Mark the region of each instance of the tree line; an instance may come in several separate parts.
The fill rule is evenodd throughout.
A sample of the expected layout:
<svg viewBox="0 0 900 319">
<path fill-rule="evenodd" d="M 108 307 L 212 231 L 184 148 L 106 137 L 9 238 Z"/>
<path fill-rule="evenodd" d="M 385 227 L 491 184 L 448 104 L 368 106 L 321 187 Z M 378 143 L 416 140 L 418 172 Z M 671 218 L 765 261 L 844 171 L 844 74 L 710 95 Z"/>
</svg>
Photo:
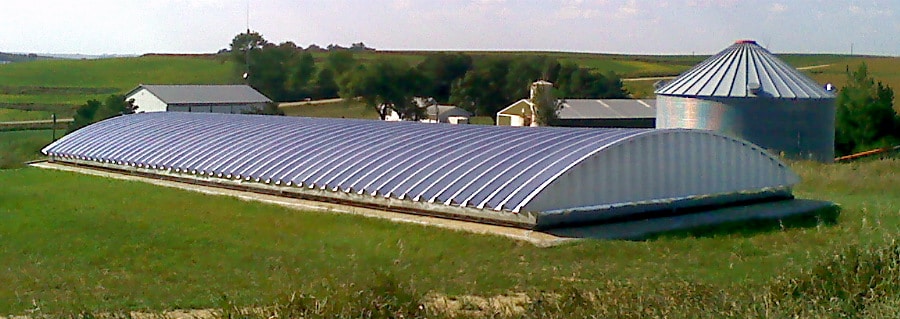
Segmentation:
<svg viewBox="0 0 900 319">
<path fill-rule="evenodd" d="M 417 66 L 399 58 L 381 57 L 364 63 L 358 59 L 353 50 L 329 51 L 321 61 L 317 61 L 309 50 L 304 50 L 289 42 L 278 44 L 269 43 L 258 32 L 240 33 L 231 41 L 229 54 L 236 66 L 235 73 L 241 75 L 247 83 L 276 101 L 290 101 L 339 97 L 360 99 L 383 117 L 390 110 L 396 111 L 401 117 L 413 119 L 421 116 L 422 111 L 413 101 L 413 97 L 431 97 L 435 102 L 454 104 L 477 115 L 492 116 L 498 111 L 519 99 L 528 98 L 529 83 L 541 79 L 555 83 L 555 95 L 565 98 L 624 98 L 628 95 L 618 75 L 612 72 L 598 73 L 569 62 L 546 56 L 517 55 L 473 56 L 462 53 L 429 53 Z"/>
</svg>

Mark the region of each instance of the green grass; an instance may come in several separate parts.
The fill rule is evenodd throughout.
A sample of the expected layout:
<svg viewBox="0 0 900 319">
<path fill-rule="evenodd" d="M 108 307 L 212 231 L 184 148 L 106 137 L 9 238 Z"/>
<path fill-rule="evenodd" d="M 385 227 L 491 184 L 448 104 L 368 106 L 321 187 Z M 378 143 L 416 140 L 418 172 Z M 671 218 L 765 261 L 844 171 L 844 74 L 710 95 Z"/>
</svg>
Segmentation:
<svg viewBox="0 0 900 319">
<path fill-rule="evenodd" d="M 0 100 L 9 103 L 65 104 L 77 105 L 89 99 L 101 99 L 113 93 L 123 94 L 140 84 L 224 84 L 233 83 L 239 79 L 234 78 L 231 62 L 214 58 L 197 57 L 149 56 L 144 57 L 85 60 L 48 60 L 0 65 Z"/>
<path fill-rule="evenodd" d="M 146 184 L 29 168 L 0 171 L 0 180 L 15 187 L 0 187 L 0 260 L 4 260 L 0 293 L 0 313 L 22 314 L 37 305 L 43 313 L 91 311 L 153 310 L 218 307 L 224 294 L 238 306 L 271 304 L 294 291 L 324 297 L 347 298 L 382 274 L 418 291 L 455 295 L 493 295 L 516 292 L 533 294 L 564 289 L 629 292 L 632 296 L 615 302 L 682 300 L 682 287 L 703 291 L 703 299 L 721 293 L 748 304 L 773 286 L 782 287 L 773 277 L 801 278 L 825 259 L 850 245 L 883 245 L 900 230 L 900 160 L 887 160 L 833 165 L 795 163 L 791 165 L 804 179 L 795 192 L 802 197 L 834 200 L 844 208 L 837 225 L 755 232 L 721 233 L 703 237 L 675 236 L 645 242 L 587 241 L 551 248 L 539 248 L 511 240 L 353 216 L 296 211 L 269 205 L 154 186 Z"/>
<path fill-rule="evenodd" d="M 51 119 L 51 115 L 49 112 L 41 111 L 32 111 L 16 109 L 12 109 L 0 108 L 0 122 L 20 121 L 41 120 L 47 120 Z"/>
<path fill-rule="evenodd" d="M 0 169 L 23 167 L 25 162 L 39 159 L 43 157 L 39 150 L 49 144 L 52 139 L 52 130 L 24 130 L 22 131 L 0 131 Z M 57 138 L 63 134 L 63 130 L 57 130 Z M 0 187 L 5 187 L 10 184 L 3 182 Z"/>
<path fill-rule="evenodd" d="M 379 118 L 375 110 L 367 106 L 363 102 L 342 100 L 331 103 L 325 103 L 310 105 L 301 105 L 281 108 L 287 116 L 317 117 L 338 118 L 376 119 Z"/>
</svg>

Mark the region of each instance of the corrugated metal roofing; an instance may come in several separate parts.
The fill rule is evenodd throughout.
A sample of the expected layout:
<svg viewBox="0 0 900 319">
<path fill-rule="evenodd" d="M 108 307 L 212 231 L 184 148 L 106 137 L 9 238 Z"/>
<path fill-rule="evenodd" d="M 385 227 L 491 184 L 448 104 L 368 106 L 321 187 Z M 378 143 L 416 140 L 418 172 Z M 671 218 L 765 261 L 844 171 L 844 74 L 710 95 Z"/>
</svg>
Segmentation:
<svg viewBox="0 0 900 319">
<path fill-rule="evenodd" d="M 461 116 L 472 116 L 472 113 L 460 108 L 453 105 L 431 105 L 426 108 L 426 114 L 430 116 L 434 116 L 437 112 L 437 115 L 443 115 L 449 112 L 453 114 L 458 114 Z"/>
<path fill-rule="evenodd" d="M 548 180 L 554 178 L 588 154 L 630 137 L 646 133 L 653 130 L 597 129 L 564 129 L 558 128 L 524 129 L 489 126 L 459 126 L 361 120 L 326 119 L 167 112 L 129 115 L 107 120 L 71 133 L 43 150 L 48 155 L 77 157 L 97 161 L 260 181 L 432 202 L 461 203 L 480 208 L 516 210 L 527 204 L 522 201 Z"/>
<path fill-rule="evenodd" d="M 269 98 L 247 85 L 141 85 L 128 94 L 128 95 L 142 88 L 147 90 L 164 102 L 168 104 L 211 104 L 234 103 L 263 103 L 272 102 Z"/>
<path fill-rule="evenodd" d="M 422 213 L 538 228 L 574 222 L 595 221 L 647 211 L 723 203 L 789 194 L 790 185 L 796 183 L 796 177 L 786 166 L 764 150 L 746 142 L 704 130 L 598 129 L 541 127 L 529 128 L 359 120 L 200 113 L 159 112 L 121 116 L 98 122 L 65 136 L 42 150 L 53 160 L 244 188 L 268 190 L 319 200 L 333 200 Z"/>
<path fill-rule="evenodd" d="M 656 112 L 655 100 L 650 99 L 570 99 L 565 101 L 563 106 L 559 111 L 557 116 L 561 119 L 621 119 L 644 118 L 656 118 Z"/>
<path fill-rule="evenodd" d="M 778 98 L 790 98 L 811 99 L 834 98 L 834 94 L 826 90 L 819 84 L 778 58 L 754 41 L 741 40 L 692 68 L 655 91 L 656 94 L 682 96 L 711 97 L 753 97 L 762 96 Z M 753 92 L 756 86 L 760 89 L 757 94 Z"/>
</svg>

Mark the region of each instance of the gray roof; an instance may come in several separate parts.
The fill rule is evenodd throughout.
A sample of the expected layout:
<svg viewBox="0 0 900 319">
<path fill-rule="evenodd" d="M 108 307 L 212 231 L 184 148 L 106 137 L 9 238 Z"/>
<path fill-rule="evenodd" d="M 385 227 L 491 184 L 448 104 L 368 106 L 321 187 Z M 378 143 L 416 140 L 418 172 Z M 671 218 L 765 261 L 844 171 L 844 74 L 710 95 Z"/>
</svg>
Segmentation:
<svg viewBox="0 0 900 319">
<path fill-rule="evenodd" d="M 834 98 L 834 94 L 826 90 L 819 84 L 778 58 L 754 41 L 748 40 L 741 40 L 715 55 L 702 62 L 656 90 L 655 94 L 666 95 L 708 97 L 755 97 L 762 96 L 778 98 L 794 98 L 809 99 Z M 759 87 L 758 91 L 754 93 L 753 87 Z"/>
<path fill-rule="evenodd" d="M 437 108 L 439 115 L 443 115 L 451 112 L 450 116 L 467 116 L 471 117 L 472 113 L 465 110 L 461 108 L 451 105 L 432 105 L 427 107 L 426 111 L 427 115 L 435 115 L 435 108 Z"/>
<path fill-rule="evenodd" d="M 656 104 L 654 99 L 568 99 L 558 113 L 559 119 L 621 119 L 644 118 L 656 118 Z"/>
<path fill-rule="evenodd" d="M 190 171 L 211 172 L 244 177 L 255 180 L 274 180 L 305 186 L 423 201 L 435 201 L 517 211 L 550 182 L 587 156 L 623 140 L 652 132 L 646 129 L 605 129 L 587 130 L 560 128 L 522 129 L 508 127 L 471 125 L 462 126 L 432 125 L 411 122 L 387 123 L 381 121 L 161 112 L 119 116 L 81 129 L 44 148 L 46 154 L 83 156 L 98 160 L 130 163 Z M 390 136 L 390 139 L 369 139 L 365 136 Z M 514 147 L 527 143 L 528 148 Z M 415 141 L 436 141 L 421 144 Z M 395 145 L 414 145 L 399 148 Z"/>
<path fill-rule="evenodd" d="M 242 103 L 263 103 L 272 102 L 269 98 L 247 85 L 140 85 L 125 96 L 129 96 L 141 89 L 145 89 L 164 102 L 168 104 L 219 104 Z"/>
</svg>

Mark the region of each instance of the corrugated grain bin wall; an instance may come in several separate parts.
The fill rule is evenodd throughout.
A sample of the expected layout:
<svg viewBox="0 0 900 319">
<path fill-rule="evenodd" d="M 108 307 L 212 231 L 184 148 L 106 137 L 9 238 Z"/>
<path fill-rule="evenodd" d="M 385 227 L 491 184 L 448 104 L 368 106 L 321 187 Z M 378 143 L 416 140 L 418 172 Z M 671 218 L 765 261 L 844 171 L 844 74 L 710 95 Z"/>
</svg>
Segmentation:
<svg viewBox="0 0 900 319">
<path fill-rule="evenodd" d="M 754 42 L 745 40 L 738 42 L 657 89 L 657 128 L 687 128 L 711 130 L 747 140 L 767 149 L 790 158 L 832 162 L 834 157 L 835 105 L 834 94 L 784 62 Z"/>
</svg>

